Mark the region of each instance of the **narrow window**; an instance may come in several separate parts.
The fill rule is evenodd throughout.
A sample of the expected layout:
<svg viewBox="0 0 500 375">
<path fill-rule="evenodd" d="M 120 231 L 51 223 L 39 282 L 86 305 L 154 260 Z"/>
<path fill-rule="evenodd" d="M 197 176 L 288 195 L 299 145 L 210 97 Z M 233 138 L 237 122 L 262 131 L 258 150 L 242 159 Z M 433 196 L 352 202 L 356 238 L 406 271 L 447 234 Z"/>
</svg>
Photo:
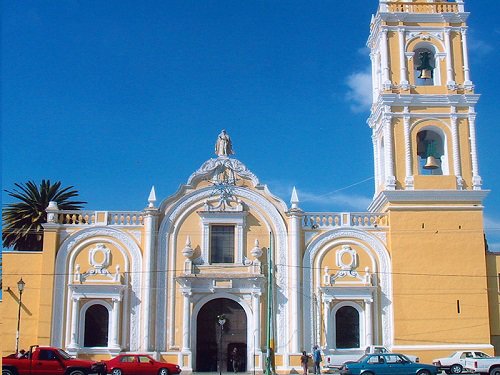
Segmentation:
<svg viewBox="0 0 500 375">
<path fill-rule="evenodd" d="M 360 325 L 359 312 L 354 308 L 350 306 L 344 306 L 337 311 L 335 316 L 336 324 L 336 349 L 360 348 Z"/>
<path fill-rule="evenodd" d="M 211 263 L 234 263 L 235 241 L 235 227 L 230 225 L 211 225 L 210 242 L 210 259 Z"/>
<path fill-rule="evenodd" d="M 109 314 L 107 309 L 103 305 L 97 304 L 88 308 L 85 314 L 85 326 L 84 347 L 104 347 L 108 346 L 108 330 Z"/>
</svg>

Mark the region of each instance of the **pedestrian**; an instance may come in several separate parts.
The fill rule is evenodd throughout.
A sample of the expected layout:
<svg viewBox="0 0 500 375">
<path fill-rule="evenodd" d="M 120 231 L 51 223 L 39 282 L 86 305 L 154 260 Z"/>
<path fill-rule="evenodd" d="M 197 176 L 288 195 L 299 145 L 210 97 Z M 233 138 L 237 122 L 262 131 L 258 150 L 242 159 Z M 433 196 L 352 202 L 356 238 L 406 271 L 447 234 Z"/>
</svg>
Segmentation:
<svg viewBox="0 0 500 375">
<path fill-rule="evenodd" d="M 238 372 L 240 365 L 240 360 L 238 351 L 236 347 L 234 347 L 232 352 L 231 353 L 231 360 L 233 368 L 233 370 L 235 374 Z"/>
<path fill-rule="evenodd" d="M 317 345 L 316 344 L 313 348 L 313 354 L 314 370 L 314 374 L 318 375 L 321 373 L 321 369 L 320 364 L 322 361 L 321 351 Z"/>
<path fill-rule="evenodd" d="M 301 365 L 303 369 L 303 375 L 307 375 L 308 373 L 308 367 L 309 355 L 307 355 L 306 351 L 302 351 L 301 360 Z"/>
</svg>

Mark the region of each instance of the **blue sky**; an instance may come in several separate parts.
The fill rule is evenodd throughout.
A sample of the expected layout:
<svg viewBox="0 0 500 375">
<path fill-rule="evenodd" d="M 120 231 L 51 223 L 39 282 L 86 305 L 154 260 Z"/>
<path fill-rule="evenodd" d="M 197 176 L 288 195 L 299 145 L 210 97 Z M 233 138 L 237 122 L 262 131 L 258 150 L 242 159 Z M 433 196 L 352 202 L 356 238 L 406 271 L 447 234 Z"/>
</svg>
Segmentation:
<svg viewBox="0 0 500 375">
<path fill-rule="evenodd" d="M 150 187 L 155 185 L 159 201 L 173 194 L 204 161 L 212 157 L 214 142 L 221 129 L 226 129 L 232 138 L 237 158 L 247 165 L 276 194 L 289 203 L 292 186 L 297 186 L 302 209 L 310 211 L 364 211 L 373 196 L 373 169 L 371 132 L 366 122 L 369 112 L 369 56 L 366 48 L 370 19 L 379 4 L 376 0 L 286 1 L 276 0 L 252 1 L 170 0 L 166 1 L 27 0 L 2 3 L 2 188 L 11 189 L 14 183 L 46 178 L 77 187 L 88 209 L 111 210 L 142 210 L 146 205 Z M 498 70 L 500 29 L 497 18 L 500 8 L 499 2 L 465 0 L 466 9 L 471 12 L 469 33 L 471 76 L 481 97 L 477 110 L 477 125 L 480 171 L 486 189 L 492 190 L 485 203 L 487 237 L 492 248 L 500 249 L 500 206 L 498 164 L 500 153 L 498 145 L 498 101 L 500 85 Z M 3 204 L 10 198 L 3 192 Z"/>
</svg>

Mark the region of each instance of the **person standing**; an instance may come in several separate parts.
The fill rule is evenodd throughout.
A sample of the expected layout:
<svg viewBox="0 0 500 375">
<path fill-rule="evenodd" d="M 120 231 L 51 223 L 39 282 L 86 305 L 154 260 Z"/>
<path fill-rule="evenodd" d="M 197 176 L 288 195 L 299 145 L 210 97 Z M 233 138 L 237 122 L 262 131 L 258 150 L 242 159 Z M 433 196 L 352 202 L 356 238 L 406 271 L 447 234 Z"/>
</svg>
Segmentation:
<svg viewBox="0 0 500 375">
<path fill-rule="evenodd" d="M 322 361 L 321 351 L 317 345 L 316 344 L 313 348 L 313 354 L 314 370 L 314 374 L 315 374 L 319 375 L 321 372 L 321 368 L 320 364 Z"/>
<path fill-rule="evenodd" d="M 308 365 L 309 355 L 307 355 L 306 351 L 302 351 L 301 360 L 301 365 L 303 369 L 303 375 L 307 375 L 308 373 Z"/>
<path fill-rule="evenodd" d="M 235 374 L 238 372 L 240 365 L 240 360 L 238 351 L 236 347 L 235 347 L 231 353 L 231 360 L 233 368 L 233 370 Z"/>
</svg>

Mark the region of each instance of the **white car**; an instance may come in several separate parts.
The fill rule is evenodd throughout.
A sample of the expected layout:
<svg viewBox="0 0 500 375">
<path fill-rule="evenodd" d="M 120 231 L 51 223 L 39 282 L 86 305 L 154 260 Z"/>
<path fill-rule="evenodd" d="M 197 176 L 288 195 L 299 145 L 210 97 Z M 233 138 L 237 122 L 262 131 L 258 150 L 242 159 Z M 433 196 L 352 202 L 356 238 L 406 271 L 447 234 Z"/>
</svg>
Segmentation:
<svg viewBox="0 0 500 375">
<path fill-rule="evenodd" d="M 483 352 L 479 351 L 458 351 L 448 356 L 450 357 L 434 359 L 432 364 L 443 370 L 448 374 L 459 374 L 463 371 L 465 363 L 466 358 L 472 359 L 479 358 L 486 358 L 491 356 Z"/>
</svg>

